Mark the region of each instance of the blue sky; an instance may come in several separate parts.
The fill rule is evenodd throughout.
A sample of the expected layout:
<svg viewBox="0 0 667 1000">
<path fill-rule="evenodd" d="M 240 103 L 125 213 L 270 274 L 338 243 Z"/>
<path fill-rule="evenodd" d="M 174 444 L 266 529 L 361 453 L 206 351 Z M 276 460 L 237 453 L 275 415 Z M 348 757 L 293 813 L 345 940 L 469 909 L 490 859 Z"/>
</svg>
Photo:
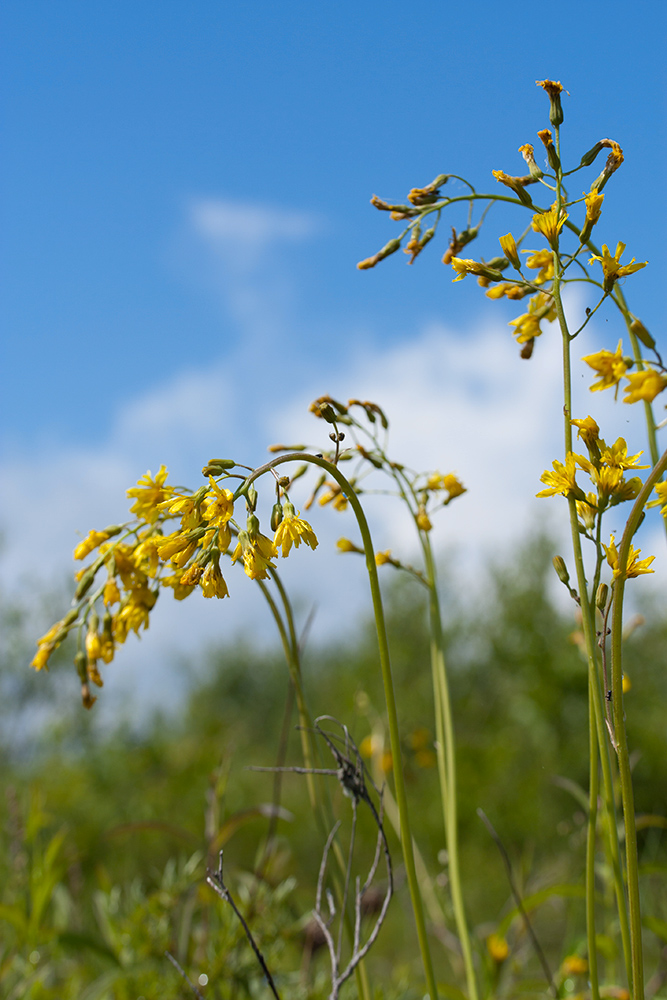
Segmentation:
<svg viewBox="0 0 667 1000">
<path fill-rule="evenodd" d="M 657 259 L 661 207 L 644 199 L 665 154 L 661 5 L 646 3 L 573 4 L 527 9 L 524 4 L 338 3 L 104 2 L 7 2 L 3 6 L 2 46 L 5 148 L 2 166 L 6 335 L 2 422 L 5 444 L 18 449 L 44 436 L 68 442 L 107 433 L 115 406 L 173 373 L 226 357 L 251 335 L 219 286 L 221 278 L 190 230 L 191 204 L 206 198 L 303 214 L 314 221 L 309 239 L 280 241 L 276 234 L 255 275 L 270 287 L 268 310 L 278 321 L 279 331 L 265 331 L 255 365 L 260 377 L 298 378 L 299 369 L 322 367 L 362 335 L 371 344 L 395 343 L 411 336 L 418 322 L 445 316 L 464 330 L 473 318 L 498 310 L 465 285 L 451 286 L 436 249 L 412 269 L 396 258 L 371 274 L 358 274 L 353 265 L 389 238 L 391 224 L 367 205 L 372 192 L 396 199 L 441 171 L 454 170 L 492 187 L 491 168 L 521 171 L 517 148 L 546 123 L 546 102 L 534 79 L 552 76 L 567 86 L 565 145 L 576 155 L 607 134 L 622 144 L 628 161 L 609 189 L 605 214 L 612 243 L 622 237 L 637 259 Z M 649 325 L 659 317 L 648 271 L 632 282 Z"/>
<path fill-rule="evenodd" d="M 69 563 L 75 528 L 84 532 L 125 510 L 123 487 L 163 461 L 191 478 L 213 453 L 260 461 L 267 442 L 286 433 L 307 434 L 306 401 L 323 392 L 377 394 L 397 408 L 398 440 L 432 466 L 455 468 L 480 490 L 456 534 L 476 526 L 484 543 L 510 537 L 518 514 L 503 506 L 503 475 L 524 467 L 527 498 L 539 488 L 539 473 L 559 451 L 542 404 L 556 399 L 557 350 L 539 343 L 531 365 L 519 361 L 506 324 L 517 308 L 486 300 L 472 280 L 451 285 L 452 272 L 441 265 L 444 237 L 411 268 L 402 254 L 363 274 L 354 265 L 393 236 L 392 223 L 368 204 L 372 192 L 395 201 L 443 171 L 468 175 L 481 191 L 495 189 L 491 169 L 523 172 L 517 148 L 547 124 L 548 102 L 534 80 L 553 77 L 565 85 L 564 156 L 574 162 L 602 136 L 618 140 L 627 160 L 607 187 L 599 239 L 653 265 L 627 281 L 631 305 L 660 340 L 662 307 L 655 267 L 661 265 L 665 212 L 658 198 L 665 159 L 664 12 L 654 2 L 525 6 L 521 3 L 269 3 L 5 0 L 1 16 L 0 75 L 3 98 L 3 340 L 0 442 L 4 472 L 4 515 L 10 571 L 57 573 Z M 592 324 L 586 351 L 615 344 L 622 331 L 610 312 Z M 498 212 L 472 255 L 492 256 L 512 221 Z M 483 513 L 484 462 L 498 483 L 497 519 Z M 26 542 L 28 521 L 36 515 L 44 528 L 38 541 Z"/>
</svg>

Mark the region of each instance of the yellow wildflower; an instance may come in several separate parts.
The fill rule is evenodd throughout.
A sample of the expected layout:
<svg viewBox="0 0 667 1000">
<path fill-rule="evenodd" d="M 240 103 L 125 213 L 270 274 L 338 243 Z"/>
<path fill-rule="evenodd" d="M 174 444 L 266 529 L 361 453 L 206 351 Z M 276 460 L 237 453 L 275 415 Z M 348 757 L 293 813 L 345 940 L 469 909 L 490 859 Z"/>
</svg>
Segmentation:
<svg viewBox="0 0 667 1000">
<path fill-rule="evenodd" d="M 586 494 L 584 499 L 576 501 L 576 508 L 578 516 L 586 529 L 590 531 L 594 528 L 596 516 L 598 511 L 597 498 L 592 492 Z"/>
<path fill-rule="evenodd" d="M 202 517 L 201 512 L 201 500 L 192 496 L 176 495 L 158 505 L 160 509 L 170 516 L 181 515 L 181 530 L 190 530 L 196 528 L 201 522 Z"/>
<path fill-rule="evenodd" d="M 104 587 L 103 596 L 103 602 L 107 607 L 120 602 L 121 598 L 120 592 L 114 577 L 110 577 Z"/>
<path fill-rule="evenodd" d="M 287 557 L 293 544 L 297 549 L 302 541 L 314 550 L 319 543 L 311 526 L 296 513 L 293 505 L 289 501 L 284 504 L 283 511 L 283 519 L 276 529 L 274 537 L 274 545 L 277 550 L 281 546 L 283 559 Z"/>
<path fill-rule="evenodd" d="M 140 571 L 151 577 L 155 577 L 159 564 L 158 543 L 161 539 L 161 536 L 150 536 L 152 537 L 143 538 L 134 550 L 134 563 Z"/>
<path fill-rule="evenodd" d="M 132 590 L 127 601 L 114 618 L 112 625 L 112 634 L 115 641 L 121 644 L 125 642 L 128 633 L 131 629 L 138 635 L 140 627 L 148 628 L 150 612 L 154 606 L 158 596 L 157 592 L 151 590 L 146 586 L 140 586 Z"/>
<path fill-rule="evenodd" d="M 137 486 L 127 490 L 127 496 L 136 498 L 130 512 L 150 523 L 155 523 L 158 519 L 160 512 L 158 506 L 173 494 L 173 487 L 164 485 L 168 475 L 166 467 L 162 464 L 158 473 L 153 479 L 150 470 L 138 480 Z"/>
<path fill-rule="evenodd" d="M 211 477 L 209 477 L 211 492 L 207 494 L 208 503 L 203 515 L 206 520 L 209 521 L 212 527 L 219 527 L 225 525 L 229 521 L 233 514 L 233 496 L 232 492 L 226 489 L 221 489 Z"/>
<path fill-rule="evenodd" d="M 486 940 L 487 949 L 493 961 L 500 965 L 506 960 L 509 954 L 509 947 L 506 940 L 503 936 L 493 933 Z"/>
<path fill-rule="evenodd" d="M 416 518 L 417 525 L 422 531 L 429 532 L 432 528 L 432 524 L 428 516 L 424 507 L 420 504 Z"/>
<path fill-rule="evenodd" d="M 628 692 L 631 689 L 632 685 L 630 678 L 624 674 L 622 677 L 622 690 L 624 694 Z"/>
<path fill-rule="evenodd" d="M 620 265 L 620 259 L 625 249 L 625 244 L 619 241 L 614 255 L 610 255 L 607 245 L 603 244 L 602 249 L 602 256 L 593 255 L 589 260 L 589 265 L 598 260 L 601 263 L 603 271 L 603 286 L 605 291 L 609 292 L 618 279 L 635 272 L 647 266 L 647 262 L 636 263 L 634 257 L 628 265 Z"/>
<path fill-rule="evenodd" d="M 86 556 L 110 537 L 107 532 L 91 530 L 86 538 L 75 547 L 74 552 L 74 560 L 80 560 L 86 558 Z"/>
<path fill-rule="evenodd" d="M 276 568 L 271 560 L 277 556 L 277 551 L 273 542 L 265 536 L 258 532 L 255 538 L 251 540 L 247 532 L 241 529 L 238 534 L 238 543 L 231 558 L 233 564 L 241 557 L 244 564 L 244 570 L 250 579 L 268 579 L 268 570 Z"/>
<path fill-rule="evenodd" d="M 355 545 L 352 541 L 343 537 L 338 540 L 337 544 L 337 548 L 342 552 L 346 553 L 351 552 L 363 552 L 364 550 Z"/>
<path fill-rule="evenodd" d="M 533 252 L 526 250 L 521 252 L 532 254 L 526 260 L 526 266 L 530 269 L 539 269 L 539 274 L 533 280 L 533 284 L 540 285 L 553 277 L 554 273 L 553 255 L 552 251 L 544 249 L 544 250 Z"/>
<path fill-rule="evenodd" d="M 451 473 L 445 475 L 443 478 L 443 488 L 448 491 L 449 496 L 445 503 L 449 503 L 453 499 L 461 495 L 467 491 L 466 487 L 462 483 L 455 474 Z"/>
<path fill-rule="evenodd" d="M 591 391 L 602 390 L 618 384 L 628 368 L 622 352 L 622 342 L 620 339 L 615 353 L 605 350 L 583 357 L 582 360 L 601 376 L 599 381 L 591 385 Z"/>
<path fill-rule="evenodd" d="M 499 238 L 502 250 L 509 261 L 516 270 L 521 271 L 521 265 L 515 240 L 511 232 Z"/>
<path fill-rule="evenodd" d="M 544 212 L 535 214 L 532 220 L 532 227 L 535 232 L 539 232 L 543 234 L 554 249 L 558 248 L 558 240 L 560 232 L 569 215 L 562 208 L 559 217 L 556 202 L 549 210 Z"/>
<path fill-rule="evenodd" d="M 642 480 L 638 477 L 634 477 L 626 481 L 623 478 L 620 483 L 615 489 L 613 494 L 612 505 L 627 501 L 636 499 L 643 485 Z"/>
<path fill-rule="evenodd" d="M 514 283 L 503 282 L 493 286 L 485 293 L 488 298 L 493 299 L 498 299 L 504 296 L 511 300 L 520 300 L 530 293 L 530 289 L 524 286 Z"/>
<path fill-rule="evenodd" d="M 589 233 L 593 226 L 598 222 L 601 212 L 602 205 L 605 195 L 599 194 L 596 188 L 593 188 L 587 195 L 584 191 L 584 197 L 586 208 L 586 218 L 584 226 L 584 230 L 590 226 Z M 582 234 L 582 243 L 588 237 Z"/>
<path fill-rule="evenodd" d="M 119 575 L 123 586 L 128 588 L 139 582 L 145 581 L 145 575 L 136 565 L 134 559 L 134 549 L 122 543 L 114 546 L 102 545 L 99 551 L 105 555 L 105 562 L 110 573 Z"/>
<path fill-rule="evenodd" d="M 375 554 L 375 561 L 377 566 L 381 566 L 388 563 L 392 562 L 391 551 L 390 549 L 384 551 L 380 551 Z"/>
<path fill-rule="evenodd" d="M 458 275 L 452 281 L 459 281 L 466 277 L 467 274 L 479 275 L 493 281 L 500 280 L 502 276 L 502 271 L 471 259 L 462 259 L 455 256 L 451 258 L 451 265 Z"/>
<path fill-rule="evenodd" d="M 179 530 L 166 536 L 157 537 L 156 546 L 160 558 L 164 561 L 171 560 L 176 562 L 177 558 L 190 548 L 193 544 L 188 535 Z M 182 565 L 185 563 L 176 563 Z"/>
<path fill-rule="evenodd" d="M 599 439 L 599 427 L 595 420 L 590 415 L 582 419 L 572 419 L 570 423 L 578 428 L 578 435 L 585 443 L 589 447 L 597 443 Z"/>
<path fill-rule="evenodd" d="M 160 582 L 163 587 L 168 587 L 173 588 L 174 598 L 180 601 L 188 597 L 194 591 L 194 584 L 190 585 L 182 584 L 181 579 L 184 574 L 175 574 L 168 577 L 162 577 Z"/>
<path fill-rule="evenodd" d="M 641 560 L 637 558 L 641 552 L 641 548 L 636 550 L 630 545 L 625 576 L 628 579 L 643 574 L 653 573 L 655 571 L 649 568 L 655 557 L 651 556 Z M 613 533 L 610 537 L 610 545 L 605 547 L 607 562 L 612 569 L 614 578 L 620 577 L 621 573 L 619 565 L 619 557 Z"/>
<path fill-rule="evenodd" d="M 322 507 L 332 502 L 332 506 L 337 510 L 342 512 L 348 507 L 348 500 L 346 496 L 342 491 L 338 483 L 334 482 L 326 482 L 324 485 L 328 486 L 328 491 L 319 498 L 318 502 Z"/>
<path fill-rule="evenodd" d="M 520 316 L 507 324 L 515 327 L 514 334 L 519 344 L 524 344 L 532 340 L 541 335 L 540 320 L 535 314 L 529 312 Z"/>
<path fill-rule="evenodd" d="M 632 456 L 628 456 L 627 451 L 627 442 L 620 436 L 610 448 L 602 441 L 601 460 L 605 465 L 623 470 L 628 469 L 645 469 L 650 467 L 647 465 L 639 465 L 638 461 L 643 453 L 643 450 Z"/>
<path fill-rule="evenodd" d="M 570 955 L 565 958 L 562 963 L 561 970 L 564 976 L 584 976 L 588 971 L 588 963 L 586 959 L 576 955 Z"/>
<path fill-rule="evenodd" d="M 180 584 L 184 587 L 192 587 L 199 583 L 204 573 L 204 567 L 200 565 L 194 564 L 185 570 L 180 577 Z"/>
<path fill-rule="evenodd" d="M 630 384 L 624 388 L 625 397 L 623 403 L 634 403 L 642 400 L 651 403 L 660 392 L 667 388 L 667 376 L 651 368 L 647 368 L 641 371 L 635 372 L 625 376 Z"/>
<path fill-rule="evenodd" d="M 229 596 L 227 586 L 220 570 L 219 563 L 214 558 L 206 567 L 201 582 L 201 586 L 204 598 L 210 598 L 215 597 L 222 599 Z"/>
<path fill-rule="evenodd" d="M 548 487 L 535 495 L 539 498 L 554 496 L 554 495 L 573 496 L 580 500 L 584 499 L 585 495 L 576 482 L 576 459 L 582 458 L 570 452 L 567 454 L 565 464 L 556 460 L 552 461 L 553 471 L 546 470 L 539 479 Z"/>
<path fill-rule="evenodd" d="M 616 493 L 623 481 L 622 469 L 611 467 L 603 466 L 595 470 L 591 470 L 592 476 L 597 486 L 599 494 L 603 497 L 608 497 Z"/>
<path fill-rule="evenodd" d="M 662 513 L 667 519 L 667 482 L 661 482 L 656 484 L 654 490 L 657 495 L 657 499 L 652 500 L 647 503 L 647 507 L 662 506 Z"/>
</svg>

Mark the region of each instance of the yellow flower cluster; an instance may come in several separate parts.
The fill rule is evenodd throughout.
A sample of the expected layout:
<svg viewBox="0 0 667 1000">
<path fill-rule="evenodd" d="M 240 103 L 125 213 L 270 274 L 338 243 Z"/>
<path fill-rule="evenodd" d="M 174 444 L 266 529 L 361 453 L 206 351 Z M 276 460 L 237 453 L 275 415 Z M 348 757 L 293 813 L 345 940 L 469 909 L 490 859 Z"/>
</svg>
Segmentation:
<svg viewBox="0 0 667 1000">
<path fill-rule="evenodd" d="M 88 681 L 102 686 L 97 661 L 110 662 L 131 631 L 138 635 L 149 626 L 150 616 L 162 589 L 170 587 L 176 600 L 182 600 L 199 588 L 204 597 L 222 599 L 230 595 L 220 568 L 220 557 L 229 551 L 234 534 L 238 542 L 231 556 L 232 564 L 241 559 L 245 572 L 252 579 L 266 579 L 280 550 L 285 559 L 293 546 L 298 548 L 302 541 L 313 550 L 319 543 L 311 527 L 296 512 L 289 501 L 278 505 L 280 516 L 273 540 L 260 533 L 258 519 L 250 508 L 246 531 L 234 523 L 234 495 L 208 475 L 208 485 L 189 495 L 167 485 L 168 472 L 163 465 L 154 477 L 149 470 L 126 494 L 135 501 L 130 509 L 136 519 L 122 526 L 114 525 L 102 531 L 92 531 L 74 550 L 78 561 L 96 552 L 92 562 L 77 573 L 76 607 L 38 640 L 38 650 L 31 664 L 37 671 L 47 667 L 49 658 L 71 631 L 77 630 L 79 647 L 75 660 L 81 680 L 84 705 L 91 707 L 95 699 L 90 696 Z M 178 518 L 181 526 L 165 533 L 165 526 Z M 104 609 L 102 623 L 96 609 L 98 600 Z M 99 584 L 97 574 L 106 569 L 106 580 Z"/>
<path fill-rule="evenodd" d="M 589 416 L 582 419 L 575 419 L 570 422 L 578 429 L 578 435 L 586 446 L 589 454 L 588 458 L 571 452 L 567 455 L 565 464 L 554 460 L 552 471 L 546 470 L 540 478 L 547 488 L 538 493 L 538 497 L 561 495 L 575 498 L 577 511 L 583 530 L 591 532 L 598 517 L 608 508 L 636 498 L 643 486 L 640 477 L 625 478 L 624 471 L 645 469 L 649 467 L 638 463 L 643 452 L 629 456 L 625 439 L 619 437 L 611 447 L 599 436 L 599 427 L 594 419 Z M 594 488 L 592 492 L 585 493 L 575 480 L 578 469 L 588 474 Z"/>
</svg>

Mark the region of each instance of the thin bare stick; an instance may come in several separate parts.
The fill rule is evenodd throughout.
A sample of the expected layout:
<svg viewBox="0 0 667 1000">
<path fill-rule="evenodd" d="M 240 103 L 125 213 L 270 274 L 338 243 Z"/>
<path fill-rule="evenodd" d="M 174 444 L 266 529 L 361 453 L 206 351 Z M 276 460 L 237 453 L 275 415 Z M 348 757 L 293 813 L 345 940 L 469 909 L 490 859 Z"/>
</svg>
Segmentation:
<svg viewBox="0 0 667 1000">
<path fill-rule="evenodd" d="M 168 951 L 165 951 L 165 955 L 173 965 L 181 976 L 188 984 L 196 997 L 200 1000 L 205 1000 L 204 996 L 194 983 L 190 979 L 175 957 Z"/>
<path fill-rule="evenodd" d="M 510 860 L 506 850 L 497 832 L 484 812 L 481 808 L 477 808 L 477 813 L 486 826 L 500 853 L 505 866 L 511 891 L 530 937 L 552 993 L 556 999 L 560 995 L 545 955 L 533 928 L 514 879 Z"/>
<path fill-rule="evenodd" d="M 268 984 L 276 1000 L 281 1000 L 277 988 L 263 956 L 256 943 L 244 918 L 233 899 L 223 880 L 223 852 L 222 849 L 219 853 L 219 864 L 217 873 L 208 868 L 206 881 L 223 900 L 229 903 L 240 922 L 247 938 L 264 973 Z"/>
</svg>

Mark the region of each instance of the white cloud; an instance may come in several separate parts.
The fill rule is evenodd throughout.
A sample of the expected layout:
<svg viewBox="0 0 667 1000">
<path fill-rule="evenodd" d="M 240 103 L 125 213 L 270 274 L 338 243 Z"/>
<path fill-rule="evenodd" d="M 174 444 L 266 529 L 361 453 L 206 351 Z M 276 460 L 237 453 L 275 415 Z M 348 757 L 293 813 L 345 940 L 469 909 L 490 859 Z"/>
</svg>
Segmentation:
<svg viewBox="0 0 667 1000">
<path fill-rule="evenodd" d="M 322 227 L 322 222 L 315 214 L 218 198 L 194 199 L 190 207 L 190 221 L 194 230 L 214 251 L 223 255 L 227 263 L 236 271 L 252 270 L 275 244 L 304 241 L 315 235 Z"/>
</svg>

